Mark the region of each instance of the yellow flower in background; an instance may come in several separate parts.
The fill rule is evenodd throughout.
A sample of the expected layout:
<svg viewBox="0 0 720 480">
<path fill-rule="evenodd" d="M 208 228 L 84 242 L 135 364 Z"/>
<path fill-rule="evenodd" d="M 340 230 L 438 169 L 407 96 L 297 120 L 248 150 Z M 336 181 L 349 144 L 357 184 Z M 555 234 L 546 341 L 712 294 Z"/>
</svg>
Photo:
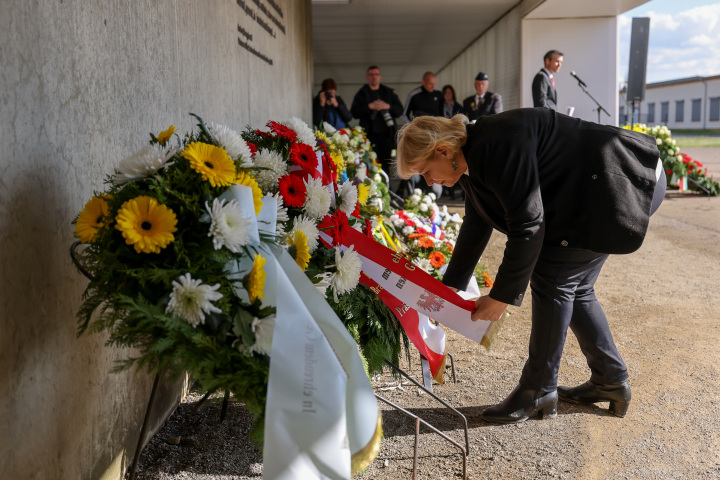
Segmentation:
<svg viewBox="0 0 720 480">
<path fill-rule="evenodd" d="M 253 266 L 250 272 L 248 280 L 248 288 L 247 288 L 250 301 L 253 304 L 257 298 L 264 300 L 264 289 L 266 278 L 266 274 L 264 267 L 266 263 L 266 259 L 259 254 L 256 254 L 254 258 Z"/>
<path fill-rule="evenodd" d="M 238 172 L 234 183 L 238 184 L 248 186 L 252 188 L 255 213 L 256 217 L 259 214 L 263 204 L 262 198 L 263 194 L 254 176 L 251 175 L 245 172 Z"/>
<path fill-rule="evenodd" d="M 316 130 L 315 133 L 316 138 L 325 142 L 325 143 L 329 143 L 327 136 L 322 132 L 318 130 Z"/>
<path fill-rule="evenodd" d="M 338 152 L 332 152 L 334 153 L 330 153 L 331 158 L 335 164 L 338 170 L 338 172 L 341 172 L 345 170 L 345 162 L 342 154 Z"/>
<path fill-rule="evenodd" d="M 168 129 L 162 132 L 156 137 L 159 143 L 164 146 L 170 139 L 175 131 L 176 131 L 176 127 L 172 124 Z"/>
<path fill-rule="evenodd" d="M 301 230 L 295 230 L 287 235 L 289 247 L 289 252 L 303 271 L 305 271 L 311 257 L 309 250 L 308 241 L 306 236 Z"/>
<path fill-rule="evenodd" d="M 118 213 L 116 219 L 117 223 L 116 229 L 120 230 L 128 245 L 133 245 L 136 253 L 158 253 L 174 240 L 173 232 L 177 231 L 177 219 L 175 213 L 167 207 L 158 203 L 156 199 L 146 196 L 140 196 L 124 202 Z"/>
<path fill-rule="evenodd" d="M 232 184 L 236 176 L 236 167 L 229 155 L 225 150 L 219 147 L 205 143 L 199 142 L 193 142 L 185 148 L 181 155 L 189 161 L 191 168 L 202 175 L 203 180 L 208 181 L 213 187 L 228 186 Z"/>
<path fill-rule="evenodd" d="M 87 202 L 84 208 L 80 213 L 75 225 L 75 235 L 84 243 L 89 243 L 95 240 L 99 229 L 105 225 L 103 218 L 109 215 L 108 205 L 105 199 L 101 197 L 95 196 Z"/>
<path fill-rule="evenodd" d="M 358 185 L 358 200 L 361 206 L 364 206 L 367 202 L 369 195 L 369 187 L 365 183 L 361 183 L 359 184 Z"/>
</svg>

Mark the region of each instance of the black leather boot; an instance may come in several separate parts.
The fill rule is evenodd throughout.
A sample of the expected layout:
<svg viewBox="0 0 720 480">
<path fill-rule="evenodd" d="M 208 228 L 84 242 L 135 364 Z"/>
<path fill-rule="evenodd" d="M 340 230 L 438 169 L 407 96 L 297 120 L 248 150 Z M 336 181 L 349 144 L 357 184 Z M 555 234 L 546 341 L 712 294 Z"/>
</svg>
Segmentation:
<svg viewBox="0 0 720 480">
<path fill-rule="evenodd" d="M 589 381 L 579 386 L 573 387 L 558 386 L 557 392 L 560 399 L 567 402 L 578 404 L 589 404 L 601 402 L 609 402 L 609 412 L 614 415 L 622 418 L 626 415 L 631 398 L 631 392 L 627 380 L 617 384 L 600 385 Z"/>
<path fill-rule="evenodd" d="M 488 408 L 483 411 L 481 417 L 488 421 L 498 423 L 520 423 L 538 414 L 545 418 L 554 418 L 557 414 L 557 403 L 558 397 L 556 391 L 548 392 L 541 392 L 534 390 L 524 388 L 519 384 L 504 401 L 497 405 Z"/>
</svg>

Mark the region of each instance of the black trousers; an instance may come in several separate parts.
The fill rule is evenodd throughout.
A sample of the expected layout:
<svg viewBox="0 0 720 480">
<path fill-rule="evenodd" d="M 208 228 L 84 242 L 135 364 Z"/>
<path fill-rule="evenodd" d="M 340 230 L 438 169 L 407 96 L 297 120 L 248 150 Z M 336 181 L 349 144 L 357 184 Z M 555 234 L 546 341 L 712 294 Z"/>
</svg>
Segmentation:
<svg viewBox="0 0 720 480">
<path fill-rule="evenodd" d="M 558 246 L 544 246 L 537 261 L 530 283 L 532 294 L 532 324 L 528 359 L 523 369 L 520 384 L 525 388 L 546 392 L 556 390 L 558 371 L 568 327 L 574 332 L 591 372 L 590 381 L 601 384 L 617 383 L 628 379 L 627 368 L 614 342 L 606 316 L 595 295 L 594 285 L 608 256 L 587 250 Z M 662 171 L 652 202 L 651 215 L 656 211 L 664 197 L 666 182 L 665 175 Z"/>
</svg>

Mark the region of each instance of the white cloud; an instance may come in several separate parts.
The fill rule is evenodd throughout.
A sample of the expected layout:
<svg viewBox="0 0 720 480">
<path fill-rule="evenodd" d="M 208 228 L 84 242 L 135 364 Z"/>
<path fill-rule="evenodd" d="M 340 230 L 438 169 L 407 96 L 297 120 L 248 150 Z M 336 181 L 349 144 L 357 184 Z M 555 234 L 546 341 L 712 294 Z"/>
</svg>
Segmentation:
<svg viewBox="0 0 720 480">
<path fill-rule="evenodd" d="M 630 36 L 632 16 L 650 17 L 650 33 L 647 72 L 646 78 L 648 83 L 687 77 L 715 75 L 720 74 L 720 3 L 700 6 L 673 14 L 651 10 L 638 14 L 631 11 L 618 18 L 619 44 L 619 66 L 618 71 L 621 77 L 626 77 L 628 69 Z"/>
</svg>

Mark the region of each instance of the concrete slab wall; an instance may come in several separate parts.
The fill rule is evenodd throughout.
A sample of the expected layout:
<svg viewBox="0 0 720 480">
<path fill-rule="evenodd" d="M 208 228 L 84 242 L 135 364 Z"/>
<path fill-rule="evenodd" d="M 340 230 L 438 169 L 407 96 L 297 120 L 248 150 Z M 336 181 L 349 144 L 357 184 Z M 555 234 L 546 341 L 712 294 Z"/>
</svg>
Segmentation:
<svg viewBox="0 0 720 480">
<path fill-rule="evenodd" d="M 520 40 L 521 12 L 520 6 L 516 6 L 487 31 L 478 38 L 437 74 L 438 80 L 437 84 L 439 89 L 446 84 L 451 84 L 455 89 L 458 102 L 461 103 L 465 97 L 475 94 L 474 78 L 481 71 L 489 75 L 489 91 L 499 93 L 503 98 L 503 105 L 505 110 L 520 107 L 520 67 L 519 54 L 521 46 Z"/>
<path fill-rule="evenodd" d="M 618 46 L 617 17 L 605 17 L 548 19 L 525 19 L 522 23 L 522 45 L 521 102 L 519 106 L 533 107 L 531 87 L 534 76 L 543 66 L 543 56 L 548 50 L 555 49 L 564 53 L 564 63 L 562 69 L 556 76 L 556 86 L 558 93 L 558 111 L 565 113 L 568 106 L 574 107 L 574 116 L 586 120 L 597 122 L 598 118 L 595 103 L 584 93 L 570 73 L 573 70 L 587 85 L 587 91 L 609 112 L 610 116 L 601 113 L 600 124 L 616 125 L 618 109 L 617 94 L 617 52 Z"/>
<path fill-rule="evenodd" d="M 152 375 L 130 373 L 110 374 L 115 361 L 133 354 L 104 346 L 104 335 L 75 338 L 75 316 L 86 282 L 72 265 L 67 251 L 73 239 L 71 221 L 119 161 L 145 144 L 149 136 L 175 124 L 182 133 L 195 125 L 188 112 L 241 130 L 247 125 L 259 126 L 269 120 L 298 116 L 309 122 L 312 74 L 311 23 L 310 0 L 187 0 L 122 2 L 109 0 L 12 0 L 4 2 L 0 22 L 0 215 L 0 319 L 0 479 L 83 479 L 118 478 L 133 455 L 152 382 Z M 156 429 L 177 400 L 181 384 L 164 382 L 152 427 Z"/>
</svg>

